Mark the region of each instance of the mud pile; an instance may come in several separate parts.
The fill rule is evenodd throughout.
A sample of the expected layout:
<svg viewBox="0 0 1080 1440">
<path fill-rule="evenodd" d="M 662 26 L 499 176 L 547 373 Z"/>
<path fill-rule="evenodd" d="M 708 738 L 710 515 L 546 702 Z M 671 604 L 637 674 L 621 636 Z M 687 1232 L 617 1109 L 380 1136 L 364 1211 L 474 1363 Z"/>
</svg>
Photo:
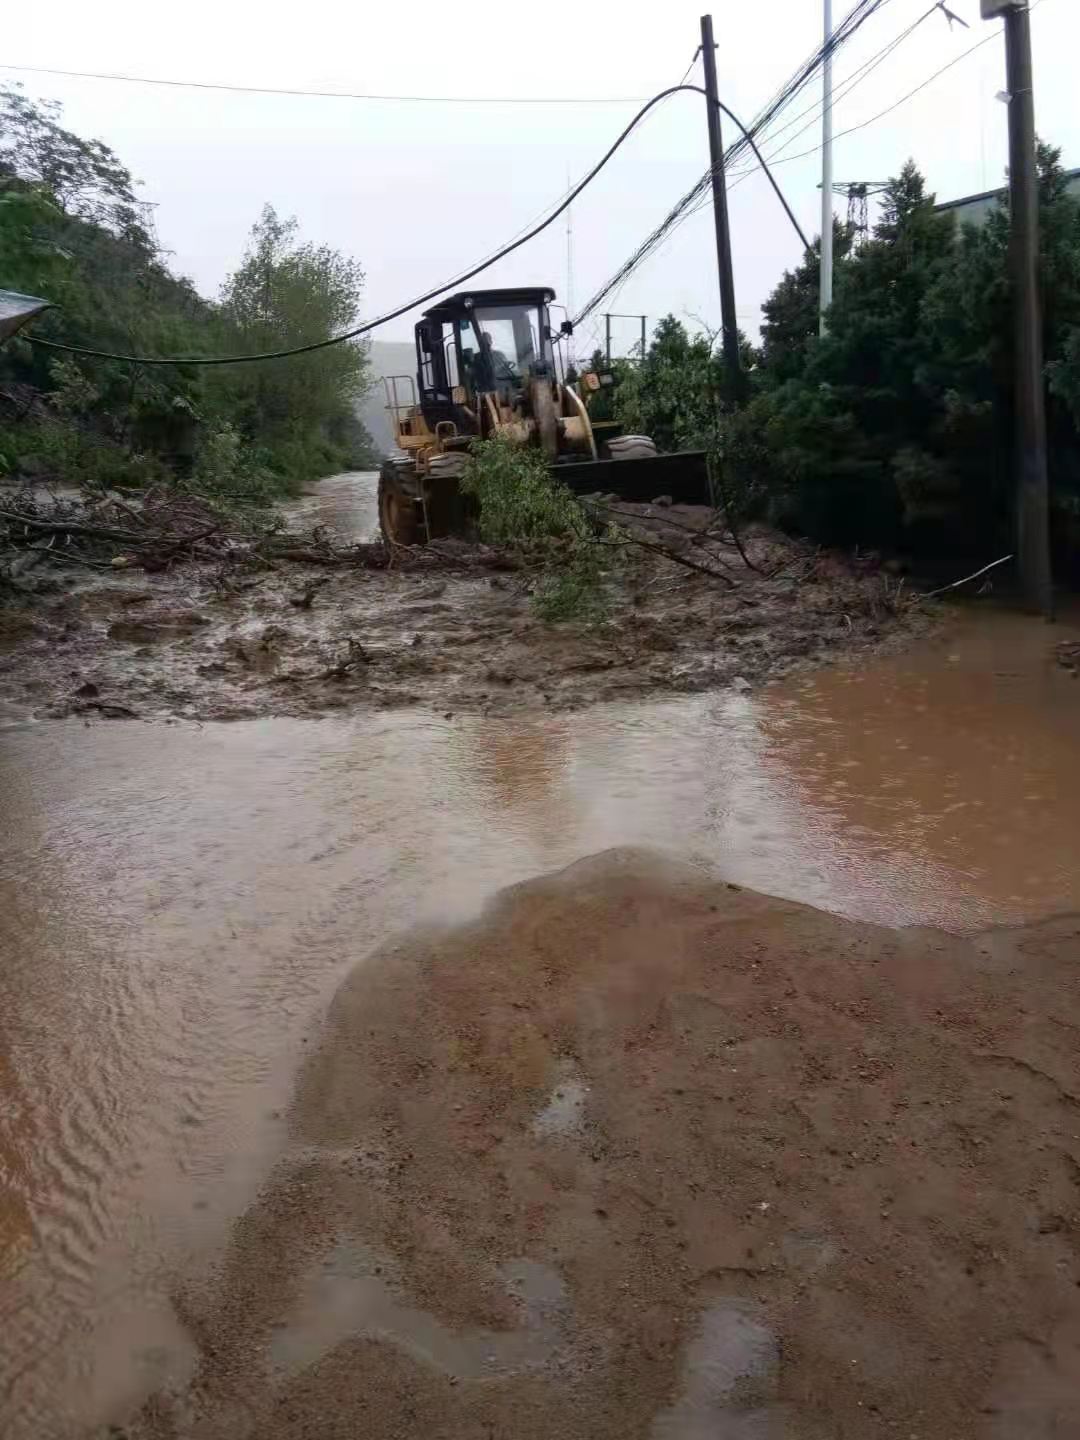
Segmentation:
<svg viewBox="0 0 1080 1440">
<path fill-rule="evenodd" d="M 0 704 L 8 715 L 234 719 L 273 715 L 314 716 L 338 710 L 426 704 L 443 711 L 499 711 L 522 706 L 567 709 L 594 701 L 748 684 L 798 666 L 890 642 L 925 623 L 925 607 L 905 605 L 900 582 L 872 566 L 859 569 L 763 531 L 748 540 L 749 568 L 732 546 L 723 553 L 724 575 L 701 573 L 702 546 L 693 533 L 715 517 L 690 507 L 622 507 L 619 520 L 643 537 L 661 537 L 668 554 L 634 548 L 609 578 L 610 613 L 602 624 L 543 624 L 534 613 L 535 572 L 509 558 L 444 541 L 438 555 L 388 556 L 379 545 L 355 545 L 347 553 L 282 534 L 264 557 L 200 559 L 204 538 L 152 571 L 104 568 L 36 595 L 32 605 L 12 599 L 0 614 Z"/>
<path fill-rule="evenodd" d="M 123 1433 L 136 1437 L 475 1437 L 689 1440 L 715 1435 L 820 1440 L 883 1434 L 943 1440 L 1077 1433 L 1080 1422 L 1080 1318 L 1076 1191 L 1080 1152 L 1075 1043 L 1080 1024 L 1080 925 L 1075 918 L 973 939 L 865 926 L 725 885 L 641 853 L 613 852 L 503 893 L 474 926 L 416 936 L 359 964 L 337 994 L 294 1097 L 288 1151 L 208 1281 L 177 1276 L 175 1306 L 199 1352 L 189 1386 L 153 1397 Z"/>
</svg>

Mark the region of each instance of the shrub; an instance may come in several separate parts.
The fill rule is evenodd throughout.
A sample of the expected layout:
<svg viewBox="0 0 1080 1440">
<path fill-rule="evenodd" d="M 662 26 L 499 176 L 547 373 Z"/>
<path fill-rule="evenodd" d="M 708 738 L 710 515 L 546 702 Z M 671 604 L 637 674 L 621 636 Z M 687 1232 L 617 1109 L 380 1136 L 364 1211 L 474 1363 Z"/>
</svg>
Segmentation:
<svg viewBox="0 0 1080 1440">
<path fill-rule="evenodd" d="M 474 443 L 461 479 L 461 491 L 478 503 L 480 536 L 490 543 L 524 548 L 542 569 L 533 604 L 542 619 L 554 622 L 575 618 L 596 621 L 606 612 L 607 598 L 602 565 L 591 518 L 570 491 L 552 476 L 541 452 L 515 443 L 506 436 Z"/>
</svg>

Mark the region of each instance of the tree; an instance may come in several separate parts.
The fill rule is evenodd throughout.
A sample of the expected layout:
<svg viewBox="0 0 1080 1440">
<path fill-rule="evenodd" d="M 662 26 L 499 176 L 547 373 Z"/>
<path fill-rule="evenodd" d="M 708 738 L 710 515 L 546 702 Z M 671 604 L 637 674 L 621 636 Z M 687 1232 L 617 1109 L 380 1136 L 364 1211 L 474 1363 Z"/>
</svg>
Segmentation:
<svg viewBox="0 0 1080 1440">
<path fill-rule="evenodd" d="M 724 366 L 716 347 L 716 337 L 708 332 L 690 337 L 683 323 L 670 314 L 658 322 L 643 363 L 634 366 L 624 362 L 615 396 L 616 417 L 626 432 L 648 434 L 663 452 L 708 445 L 716 429 L 719 398 L 724 392 Z M 751 363 L 750 348 L 741 335 L 744 368 Z"/>
<path fill-rule="evenodd" d="M 784 381 L 800 374 L 806 364 L 810 350 L 817 340 L 820 328 L 820 237 L 816 237 L 812 247 L 793 271 L 788 271 L 762 307 L 760 361 L 777 381 Z M 844 263 L 852 250 L 854 231 L 837 219 L 834 226 L 835 287 L 843 287 Z"/>
<path fill-rule="evenodd" d="M 746 420 L 734 427 L 733 461 L 744 464 L 749 444 L 778 519 L 827 539 L 850 543 L 899 543 L 914 512 L 904 507 L 938 474 L 932 460 L 922 460 L 929 433 L 943 406 L 929 379 L 937 347 L 921 321 L 924 303 L 943 270 L 955 262 L 952 220 L 937 213 L 919 172 L 910 161 L 885 190 L 881 217 L 868 244 L 846 257 L 839 272 L 827 335 L 819 340 L 805 338 L 814 265 L 808 256 L 797 286 L 789 281 L 768 305 L 773 330 L 763 347 L 754 420 L 764 445 L 748 436 Z M 781 317 L 787 326 L 776 333 Z"/>
<path fill-rule="evenodd" d="M 351 327 L 356 321 L 364 278 L 359 263 L 328 247 L 299 243 L 296 218 L 282 220 L 268 204 L 251 232 L 251 244 L 239 268 L 226 281 L 220 297 L 228 344 L 240 353 L 286 349 L 326 339 Z M 313 463 L 344 463 L 345 454 L 364 438 L 355 409 L 369 382 L 366 347 L 350 342 L 286 360 L 234 367 L 219 376 L 220 401 L 246 438 L 271 449 L 271 464 L 290 480 L 307 476 Z"/>
<path fill-rule="evenodd" d="M 188 279 L 173 274 L 146 221 L 131 174 L 110 148 L 65 129 L 56 105 L 35 103 L 17 90 L 0 90 L 0 244 L 6 285 L 48 298 L 55 307 L 34 323 L 35 334 L 96 349 L 137 355 L 202 354 L 272 350 L 329 338 L 355 320 L 363 278 L 357 263 L 328 248 L 299 243 L 295 221 L 281 222 L 269 208 L 256 226 L 250 251 L 216 303 L 200 296 Z M 219 487 L 261 492 L 366 461 L 371 451 L 354 405 L 367 377 L 363 348 L 347 343 L 305 357 L 240 367 L 155 366 L 73 357 L 59 366 L 49 351 L 18 341 L 0 350 L 0 377 L 29 385 L 50 402 L 38 439 L 72 480 L 88 472 L 158 474 L 162 459 L 179 475 Z M 0 443 L 0 455 L 23 454 L 36 442 L 30 425 Z"/>
<path fill-rule="evenodd" d="M 812 257 L 783 281 L 765 307 L 766 321 L 754 401 L 727 429 L 727 464 L 749 472 L 775 517 L 827 540 L 985 554 L 987 548 L 1010 544 L 1012 529 L 1012 334 L 1008 266 L 1009 218 L 1003 207 L 982 225 L 957 232 L 951 217 L 938 213 L 917 168 L 910 161 L 889 185 L 871 242 L 847 258 L 839 271 L 828 335 L 820 341 L 808 337 L 815 279 Z M 1080 538 L 1080 206 L 1069 194 L 1056 150 L 1039 146 L 1041 267 L 1044 300 L 1051 482 L 1056 512 Z"/>
<path fill-rule="evenodd" d="M 113 151 L 100 140 L 85 140 L 59 124 L 60 108 L 56 102 L 33 102 L 27 98 L 20 87 L 0 87 L 0 175 L 16 176 L 50 194 L 65 214 L 104 228 L 151 253 L 155 249 L 143 219 L 143 208 L 135 194 L 135 180 Z"/>
<path fill-rule="evenodd" d="M 60 216 L 60 211 L 46 192 L 37 187 L 17 183 L 9 177 L 0 179 L 0 254 L 3 258 L 3 276 L 6 288 L 27 293 L 36 293 L 39 289 L 62 283 L 69 257 L 50 235 Z"/>
</svg>

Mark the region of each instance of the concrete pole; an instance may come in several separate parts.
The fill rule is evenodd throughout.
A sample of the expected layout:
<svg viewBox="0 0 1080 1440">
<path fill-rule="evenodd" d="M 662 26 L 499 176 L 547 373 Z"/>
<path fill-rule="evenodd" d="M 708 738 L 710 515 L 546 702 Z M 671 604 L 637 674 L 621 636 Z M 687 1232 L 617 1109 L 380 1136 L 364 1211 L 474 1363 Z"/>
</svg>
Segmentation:
<svg viewBox="0 0 1080 1440">
<path fill-rule="evenodd" d="M 711 14 L 701 17 L 701 48 L 705 83 L 712 186 L 721 308 L 722 344 L 729 398 L 737 399 L 741 392 L 740 361 L 724 163 L 724 157 L 718 98 L 715 48 Z"/>
<path fill-rule="evenodd" d="M 827 312 L 833 297 L 834 242 L 833 221 L 833 120 L 832 115 L 833 93 L 832 66 L 832 0 L 823 0 L 825 57 L 823 66 L 822 167 L 822 211 L 820 248 L 819 333 L 824 336 L 827 331 Z"/>
</svg>

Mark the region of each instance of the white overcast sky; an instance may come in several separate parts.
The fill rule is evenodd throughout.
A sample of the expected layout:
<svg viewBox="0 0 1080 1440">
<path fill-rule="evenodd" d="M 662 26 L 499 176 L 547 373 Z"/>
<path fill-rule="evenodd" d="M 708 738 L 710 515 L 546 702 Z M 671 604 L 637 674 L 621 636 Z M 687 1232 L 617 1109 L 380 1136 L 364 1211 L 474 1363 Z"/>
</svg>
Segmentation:
<svg viewBox="0 0 1080 1440">
<path fill-rule="evenodd" d="M 634 104 L 450 105 L 253 96 L 0 71 L 0 80 L 22 82 L 29 94 L 61 100 L 70 128 L 110 143 L 138 177 L 175 266 L 211 295 L 237 261 L 264 201 L 299 218 L 305 236 L 358 256 L 367 274 L 365 314 L 371 316 L 431 287 L 512 236 L 594 163 L 637 108 Z M 548 5 L 484 4 L 466 10 L 446 3 L 358 3 L 197 0 L 167 11 L 141 0 L 52 0 L 48 5 L 9 7 L 2 56 L 8 63 L 257 85 L 416 94 L 646 97 L 680 79 L 698 43 L 701 0 Z M 942 200 L 993 187 L 1002 181 L 1007 150 L 1002 26 L 980 20 L 978 0 L 948 0 L 969 31 L 933 15 L 835 109 L 836 131 L 867 120 L 986 34 L 996 37 L 886 118 L 836 143 L 836 179 L 885 179 L 913 156 Z M 708 162 L 702 99 L 680 94 L 652 114 L 573 208 L 573 300 L 580 307 L 701 173 Z M 721 97 L 748 120 L 820 41 L 822 0 L 713 0 Z M 628 312 L 692 314 L 715 326 L 719 313 L 711 212 L 692 216 L 604 308 Z M 753 332 L 761 302 L 801 249 L 763 176 L 757 172 L 730 194 L 739 323 Z M 1042 0 L 1032 14 L 1039 133 L 1063 148 L 1065 165 L 1080 166 L 1080 111 L 1074 98 L 1080 39 L 1080 0 Z M 560 222 L 474 283 L 550 283 L 567 299 L 567 232 Z M 838 84 L 928 9 L 931 0 L 890 0 L 835 60 Z M 776 173 L 806 231 L 820 230 L 820 155 L 776 167 Z M 385 340 L 411 336 L 411 316 L 377 332 Z M 820 123 L 793 141 L 788 154 L 819 144 Z M 620 322 L 615 339 L 621 349 L 634 339 L 633 322 Z M 819 96 L 819 82 L 789 113 L 804 109 Z M 837 17 L 851 0 L 833 0 Z M 577 349 L 592 338 L 586 323 Z"/>
</svg>

